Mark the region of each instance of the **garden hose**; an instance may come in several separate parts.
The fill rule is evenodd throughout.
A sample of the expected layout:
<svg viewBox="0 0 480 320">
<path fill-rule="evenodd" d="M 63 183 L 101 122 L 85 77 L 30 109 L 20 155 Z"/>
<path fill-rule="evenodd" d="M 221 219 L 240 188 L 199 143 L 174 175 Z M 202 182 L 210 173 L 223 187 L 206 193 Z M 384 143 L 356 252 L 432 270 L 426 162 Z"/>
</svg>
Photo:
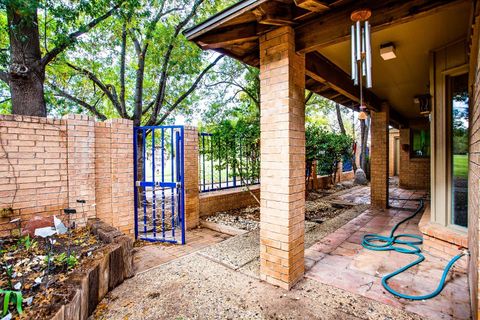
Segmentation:
<svg viewBox="0 0 480 320">
<path fill-rule="evenodd" d="M 419 247 L 423 242 L 422 236 L 411 234 L 401 234 L 395 235 L 396 231 L 401 224 L 413 218 L 424 209 L 424 199 L 393 199 L 396 200 L 419 201 L 419 205 L 413 214 L 400 221 L 392 228 L 389 236 L 384 236 L 376 234 L 367 234 L 363 237 L 362 246 L 367 249 L 377 251 L 395 251 L 400 253 L 416 255 L 418 259 L 389 274 L 385 275 L 382 279 L 382 285 L 386 290 L 395 296 L 406 299 L 415 300 L 424 300 L 432 298 L 438 295 L 444 288 L 448 273 L 456 261 L 458 261 L 463 255 L 468 255 L 468 251 L 464 251 L 452 258 L 446 266 L 444 270 L 438 286 L 432 293 L 424 295 L 415 296 L 400 293 L 391 288 L 388 284 L 388 280 L 418 264 L 425 260 L 425 257 L 422 253 Z"/>
</svg>

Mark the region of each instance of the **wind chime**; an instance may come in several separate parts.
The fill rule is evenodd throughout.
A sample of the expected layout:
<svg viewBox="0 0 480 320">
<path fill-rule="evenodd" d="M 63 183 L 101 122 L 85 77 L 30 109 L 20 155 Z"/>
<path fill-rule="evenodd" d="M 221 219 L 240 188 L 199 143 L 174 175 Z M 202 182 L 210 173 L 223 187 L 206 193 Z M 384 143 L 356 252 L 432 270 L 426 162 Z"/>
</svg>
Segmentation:
<svg viewBox="0 0 480 320">
<path fill-rule="evenodd" d="M 353 12 L 350 17 L 354 23 L 351 27 L 351 67 L 352 79 L 355 85 L 358 85 L 360 90 L 360 112 L 358 118 L 360 120 L 364 120 L 368 118 L 366 112 L 367 108 L 364 102 L 363 91 L 363 80 L 365 77 L 365 84 L 366 88 L 372 88 L 372 76 L 371 72 L 372 62 L 371 56 L 370 27 L 368 20 L 371 15 L 371 11 L 368 9 L 361 9 Z"/>
</svg>

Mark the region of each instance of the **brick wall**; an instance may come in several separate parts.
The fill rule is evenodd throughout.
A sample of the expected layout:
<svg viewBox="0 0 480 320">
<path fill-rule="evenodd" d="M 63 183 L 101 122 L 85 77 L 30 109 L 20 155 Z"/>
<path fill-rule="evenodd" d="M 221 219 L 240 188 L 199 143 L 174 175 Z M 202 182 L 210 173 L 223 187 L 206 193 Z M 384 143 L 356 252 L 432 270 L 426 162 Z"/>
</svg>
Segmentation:
<svg viewBox="0 0 480 320">
<path fill-rule="evenodd" d="M 184 155 L 185 195 L 185 208 L 186 228 L 189 229 L 199 226 L 199 175 L 198 152 L 199 148 L 198 130 L 194 127 L 186 126 L 184 129 Z"/>
<path fill-rule="evenodd" d="M 403 145 L 410 145 L 410 128 L 400 129 L 400 163 L 399 186 L 405 189 L 430 189 L 430 158 L 410 158 L 410 150 L 402 148 Z"/>
<path fill-rule="evenodd" d="M 235 188 L 210 192 L 200 193 L 199 200 L 199 213 L 201 217 L 210 215 L 217 212 L 245 208 L 251 206 L 258 206 L 258 204 L 249 191 L 242 187 L 240 188 Z M 251 186 L 250 189 L 259 200 L 260 198 L 260 186 Z"/>
<path fill-rule="evenodd" d="M 295 52 L 294 30 L 290 27 L 281 27 L 260 36 L 261 122 L 261 213 L 260 236 L 260 278 L 268 282 L 289 289 L 304 275 L 304 224 L 305 202 L 305 111 L 304 105 L 305 83 L 305 57 Z"/>
<path fill-rule="evenodd" d="M 389 122 L 389 105 L 383 104 L 380 111 L 372 111 L 371 114 L 371 203 L 373 207 L 386 208 L 388 207 L 389 177 L 388 173 L 389 143 L 389 134 L 388 130 Z"/>
<path fill-rule="evenodd" d="M 0 236 L 8 235 L 15 225 L 8 222 L 14 218 L 20 217 L 24 220 L 35 214 L 43 215 L 59 214 L 63 208 L 68 207 L 68 202 L 66 131 L 65 121 L 42 118 L 21 116 L 2 116 L 0 118 L 0 173 L 0 209 L 14 208 L 13 216 L 7 217 L 0 217 Z"/>
<path fill-rule="evenodd" d="M 115 120 L 105 123 L 96 123 L 92 117 L 77 115 L 69 115 L 62 119 L 51 119 L 36 117 L 0 115 L 0 210 L 13 208 L 13 214 L 0 215 L 0 236 L 6 236 L 17 227 L 9 221 L 20 216 L 23 224 L 34 215 L 46 216 L 63 214 L 63 209 L 69 207 L 77 209 L 77 215 L 73 217 L 80 226 L 85 223 L 84 218 L 99 216 L 128 234 L 133 228 L 133 192 L 131 184 L 133 171 L 132 152 L 132 123 L 126 120 Z M 85 200 L 86 204 L 77 203 L 77 200 Z"/>
<path fill-rule="evenodd" d="M 469 72 L 471 88 L 470 97 L 470 135 L 469 158 L 469 203 L 468 210 L 469 214 L 468 221 L 468 245 L 470 253 L 469 270 L 469 277 L 470 291 L 472 306 L 472 313 L 476 319 L 478 319 L 479 307 L 478 309 L 479 275 L 479 217 L 480 167 L 480 67 L 479 63 L 480 59 L 480 52 L 479 48 L 480 38 L 480 20 L 477 14 L 472 34 L 472 40 L 470 56 L 470 68 Z"/>
</svg>

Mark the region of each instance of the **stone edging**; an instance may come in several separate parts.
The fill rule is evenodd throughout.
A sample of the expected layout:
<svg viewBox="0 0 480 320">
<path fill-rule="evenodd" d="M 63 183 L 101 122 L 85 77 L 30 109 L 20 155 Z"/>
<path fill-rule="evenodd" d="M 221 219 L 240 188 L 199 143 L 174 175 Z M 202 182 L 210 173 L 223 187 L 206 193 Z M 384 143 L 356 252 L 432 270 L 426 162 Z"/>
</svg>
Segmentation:
<svg viewBox="0 0 480 320">
<path fill-rule="evenodd" d="M 107 244 L 93 253 L 94 258 L 88 262 L 78 270 L 71 273 L 66 281 L 68 294 L 65 298 L 57 302 L 54 308 L 56 311 L 55 315 L 50 318 L 53 320 L 83 320 L 88 318 L 94 311 L 96 307 L 106 294 L 122 283 L 126 279 L 134 276 L 132 251 L 133 249 L 133 240 L 113 227 L 96 218 L 88 219 L 87 225 L 90 227 L 92 233 L 98 236 L 101 240 Z"/>
</svg>

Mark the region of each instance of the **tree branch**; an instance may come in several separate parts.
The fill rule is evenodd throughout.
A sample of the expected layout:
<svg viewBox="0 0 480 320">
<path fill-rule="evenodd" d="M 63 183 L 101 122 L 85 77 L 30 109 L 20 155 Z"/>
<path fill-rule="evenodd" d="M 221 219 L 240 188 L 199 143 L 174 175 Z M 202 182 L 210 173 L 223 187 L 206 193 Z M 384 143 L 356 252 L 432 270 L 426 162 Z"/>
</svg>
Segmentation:
<svg viewBox="0 0 480 320">
<path fill-rule="evenodd" d="M 96 117 L 103 121 L 105 121 L 107 118 L 104 114 L 100 113 L 96 108 L 97 105 L 100 100 L 100 99 L 94 104 L 96 105 L 91 105 L 86 102 L 75 97 L 70 94 L 69 93 L 50 83 L 47 83 L 51 89 L 55 91 L 56 92 L 58 96 L 63 97 L 73 102 L 78 104 L 94 114 Z"/>
<path fill-rule="evenodd" d="M 125 22 L 122 26 L 122 42 L 121 47 L 120 68 L 120 103 L 122 108 L 122 112 L 126 114 L 126 106 L 125 95 L 126 87 L 125 83 L 126 61 L 126 55 L 127 35 L 126 24 Z"/>
<path fill-rule="evenodd" d="M 167 80 L 168 71 L 168 67 L 172 52 L 174 48 L 174 43 L 176 39 L 181 31 L 194 16 L 198 7 L 204 0 L 196 0 L 191 11 L 184 20 L 183 20 L 176 26 L 174 34 L 164 57 L 161 74 L 159 82 L 159 86 L 157 94 L 155 99 L 153 110 L 148 123 L 155 123 L 161 106 L 164 100 Z"/>
<path fill-rule="evenodd" d="M 112 86 L 110 85 L 106 85 L 94 74 L 88 70 L 79 67 L 67 62 L 67 65 L 73 69 L 85 75 L 86 76 L 95 84 L 100 88 L 112 103 L 116 110 L 122 118 L 123 117 L 124 117 L 120 103 L 116 94 L 112 93 L 112 91 L 108 88 L 112 88 Z"/>
<path fill-rule="evenodd" d="M 157 121 L 155 125 L 160 125 L 178 106 L 180 104 L 194 91 L 206 73 L 217 64 L 217 62 L 221 60 L 224 56 L 225 55 L 221 55 L 218 57 L 201 72 L 196 79 L 192 84 L 188 90 L 184 93 L 170 106 L 165 114 Z"/>
<path fill-rule="evenodd" d="M 81 27 L 76 31 L 69 34 L 67 39 L 54 48 L 50 51 L 42 58 L 40 63 L 43 68 L 50 62 L 59 54 L 62 52 L 72 44 L 82 35 L 88 32 L 98 24 L 106 19 L 112 15 L 121 5 L 123 1 L 122 1 L 100 17 L 94 19 L 87 24 Z"/>
</svg>

